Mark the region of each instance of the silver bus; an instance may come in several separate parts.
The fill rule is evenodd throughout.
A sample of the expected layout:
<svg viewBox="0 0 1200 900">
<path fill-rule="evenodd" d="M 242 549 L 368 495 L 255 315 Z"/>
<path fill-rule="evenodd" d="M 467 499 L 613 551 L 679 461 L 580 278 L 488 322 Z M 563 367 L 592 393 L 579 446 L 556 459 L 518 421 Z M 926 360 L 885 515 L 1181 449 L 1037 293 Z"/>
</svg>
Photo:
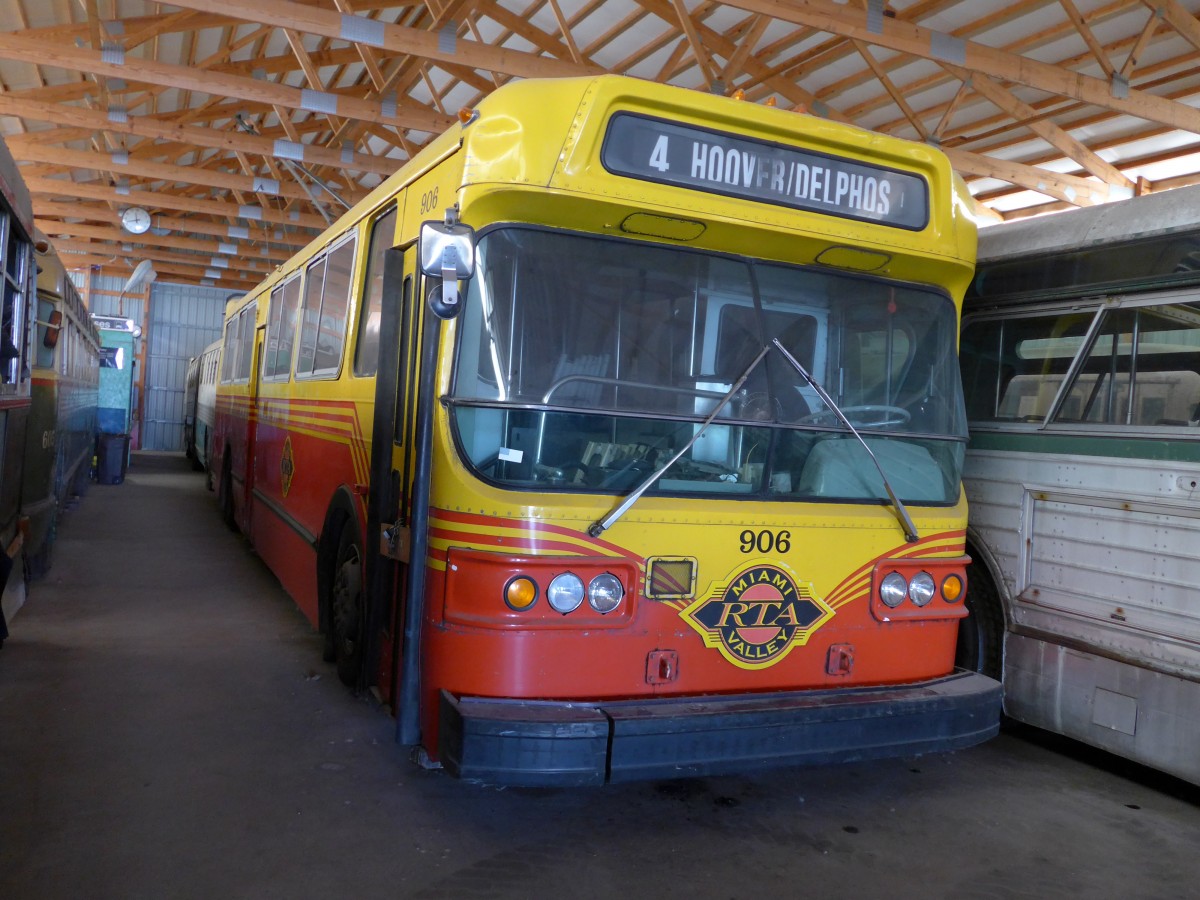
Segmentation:
<svg viewBox="0 0 1200 900">
<path fill-rule="evenodd" d="M 977 273 L 965 307 L 960 356 L 971 436 L 963 479 L 970 507 L 967 549 L 972 558 L 967 606 L 973 613 L 960 634 L 960 662 L 1004 679 L 1006 715 L 1200 784 L 1200 186 L 985 229 L 981 234 Z"/>
</svg>

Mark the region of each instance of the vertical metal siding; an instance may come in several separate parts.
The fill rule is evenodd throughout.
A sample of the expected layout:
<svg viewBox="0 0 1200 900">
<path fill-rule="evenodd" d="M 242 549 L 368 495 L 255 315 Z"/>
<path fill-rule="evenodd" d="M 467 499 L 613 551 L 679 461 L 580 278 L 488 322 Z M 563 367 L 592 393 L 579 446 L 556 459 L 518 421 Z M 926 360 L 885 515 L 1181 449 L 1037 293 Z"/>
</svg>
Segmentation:
<svg viewBox="0 0 1200 900">
<path fill-rule="evenodd" d="M 144 417 L 142 425 L 142 447 L 149 450 L 181 451 L 183 447 L 184 392 L 188 361 L 220 336 L 226 301 L 230 290 L 178 284 L 152 284 L 147 355 L 146 390 Z"/>
<path fill-rule="evenodd" d="M 94 276 L 92 280 L 93 293 L 89 301 L 89 312 L 99 315 L 121 315 L 132 320 L 139 325 L 143 323 L 144 305 L 140 297 L 135 296 L 118 297 L 127 279 L 109 276 Z M 83 290 L 83 273 L 72 273 L 71 277 L 79 290 Z"/>
<path fill-rule="evenodd" d="M 142 340 L 148 340 L 145 380 L 144 416 L 141 425 L 141 445 L 145 450 L 183 450 L 183 400 L 187 362 L 220 336 L 226 300 L 232 295 L 228 289 L 154 282 L 151 287 L 150 320 L 146 322 L 144 301 L 138 296 L 119 297 L 127 279 L 109 276 L 94 276 L 92 280 L 93 293 L 90 299 L 90 312 L 100 315 L 121 315 L 146 328 Z M 72 272 L 72 278 L 82 290 L 83 274 Z"/>
</svg>

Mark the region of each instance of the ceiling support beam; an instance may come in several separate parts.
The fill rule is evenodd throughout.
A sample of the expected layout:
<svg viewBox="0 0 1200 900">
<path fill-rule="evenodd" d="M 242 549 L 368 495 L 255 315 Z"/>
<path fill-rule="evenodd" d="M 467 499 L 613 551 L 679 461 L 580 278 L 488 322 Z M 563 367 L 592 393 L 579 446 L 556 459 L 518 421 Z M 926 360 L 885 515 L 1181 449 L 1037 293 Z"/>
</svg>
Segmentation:
<svg viewBox="0 0 1200 900">
<path fill-rule="evenodd" d="M 1187 41 L 1195 48 L 1200 49 L 1200 24 L 1192 13 L 1187 10 L 1176 0 L 1143 0 L 1144 4 L 1151 9 L 1155 17 L 1161 14 L 1171 26 Z"/>
<path fill-rule="evenodd" d="M 961 174 L 996 179 L 1056 198 L 1075 206 L 1086 206 L 1105 202 L 1110 199 L 1106 187 L 1081 177 L 1062 174 L 1022 164 L 984 156 L 943 146 L 942 151 L 946 154 L 953 168 Z"/>
<path fill-rule="evenodd" d="M 483 71 L 530 78 L 574 76 L 603 73 L 601 68 L 494 46 L 479 41 L 445 40 L 443 32 L 435 33 L 416 28 L 380 22 L 360 15 L 348 16 L 339 12 L 302 5 L 292 0 L 257 0 L 252 5 L 240 0 L 172 0 L 172 5 L 225 15 L 243 21 L 293 29 L 338 40 L 346 40 L 444 63 L 464 65 Z M 445 128 L 427 129 L 439 132 Z"/>
<path fill-rule="evenodd" d="M 580 51 L 574 39 L 568 22 L 557 0 L 548 0 L 563 39 L 567 46 L 572 60 L 576 65 L 583 65 L 587 63 Z"/>
<path fill-rule="evenodd" d="M 1107 184 L 1125 191 L 1127 196 L 1131 196 L 1135 183 L 1114 166 L 1089 149 L 1063 129 L 1046 119 L 1037 110 L 1020 100 L 1010 91 L 987 76 L 980 74 L 975 75 L 954 66 L 943 63 L 943 67 L 965 83 L 969 83 L 975 91 L 1016 120 L 1018 125 L 1027 128 L 1064 155 Z"/>
<path fill-rule="evenodd" d="M 372 49 L 361 43 L 356 43 L 352 45 L 357 53 L 376 91 L 380 93 L 384 91 L 385 78 L 374 53 Z M 349 0 L 334 0 L 334 4 L 342 14 L 355 14 Z"/>
<path fill-rule="evenodd" d="M 682 29 L 685 40 L 690 48 L 696 64 L 703 74 L 705 82 L 712 90 L 718 80 L 717 73 L 698 33 L 696 24 L 687 9 L 682 0 L 671 0 L 671 4 L 676 15 L 676 19 Z"/>
<path fill-rule="evenodd" d="M 38 217 L 34 224 L 48 235 L 65 235 L 83 237 L 91 239 L 124 243 L 135 241 L 142 246 L 151 246 L 202 253 L 214 258 L 233 258 L 241 265 L 246 261 L 285 262 L 294 254 L 286 250 L 264 247 L 251 249 L 233 241 L 219 241 L 175 235 L 156 235 L 151 232 L 136 236 L 123 232 L 120 228 L 72 223 Z M 265 271 L 270 271 L 273 266 L 268 266 Z"/>
<path fill-rule="evenodd" d="M 886 72 L 872 54 L 869 47 L 860 40 L 851 40 L 854 46 L 863 60 L 867 63 L 871 70 L 923 141 L 928 141 L 930 136 L 928 129 L 904 97 L 903 92 L 898 89 Z"/>
<path fill-rule="evenodd" d="M 129 116 L 123 121 L 115 121 L 108 113 L 77 106 L 19 99 L 0 92 L 0 114 L 92 131 L 105 131 L 232 152 L 240 151 L 270 157 L 293 159 L 298 155 L 304 163 L 329 165 L 342 169 L 371 172 L 386 176 L 392 174 L 398 167 L 397 162 L 356 152 L 345 153 L 312 143 L 301 143 L 296 139 L 286 142 L 241 132 L 219 130 L 215 128 L 174 124 L 146 116 Z M 56 143 L 79 139 L 79 133 L 66 131 Z M 39 136 L 38 143 L 47 143 Z"/>
<path fill-rule="evenodd" d="M 123 253 L 116 257 L 109 254 L 95 254 L 91 252 L 72 252 L 59 253 L 65 267 L 70 271 L 84 271 L 90 275 L 95 274 L 113 277 L 125 281 L 129 276 L 132 268 L 129 264 L 129 254 Z M 169 274 L 171 283 L 189 284 L 212 287 L 223 290 L 245 292 L 253 288 L 256 283 L 246 282 L 223 282 L 219 284 L 191 268 L 165 265 L 162 267 L 156 266 L 156 271 L 162 274 Z M 95 291 L 101 294 L 106 293 L 115 297 L 119 292 Z"/>
<path fill-rule="evenodd" d="M 23 161 L 103 172 L 115 173 L 144 180 L 197 185 L 227 190 L 236 190 L 269 194 L 276 197 L 308 201 L 308 194 L 300 185 L 221 171 L 196 165 L 185 166 L 154 162 L 143 159 L 129 159 L 128 155 L 96 153 L 35 145 L 18 149 L 14 156 Z M 362 193 L 347 193 L 347 198 L 357 200 Z"/>
<path fill-rule="evenodd" d="M 311 238 L 306 235 L 295 235 L 289 232 L 269 235 L 261 231 L 251 232 L 246 228 L 225 225 L 195 218 L 184 218 L 152 213 L 152 229 L 160 229 L 187 235 L 210 235 L 224 242 L 236 241 L 242 250 L 264 258 L 286 260 L 298 249 L 307 245 Z M 107 204 L 82 203 L 78 200 L 55 200 L 43 195 L 33 199 L 34 216 L 43 219 L 73 223 L 99 222 L 119 228 L 121 224 L 120 215 Z M 291 249 L 271 250 L 272 246 Z M 151 239 L 148 234 L 139 239 L 146 240 Z"/>
<path fill-rule="evenodd" d="M 1069 70 L 885 16 L 875 29 L 870 26 L 868 10 L 851 4 L 839 5 L 831 0 L 727 0 L 727 4 L 748 11 L 768 14 L 782 20 L 859 40 L 919 58 L 939 62 L 947 62 L 1006 81 L 1063 96 L 1116 112 L 1200 134 L 1200 109 L 1130 88 L 1126 97 L 1115 96 L 1112 82 Z"/>
<path fill-rule="evenodd" d="M 1113 76 L 1115 69 L 1108 56 L 1072 0 L 1059 0 L 1060 4 L 1089 48 L 1098 63 L 1109 78 Z"/>
<path fill-rule="evenodd" d="M 102 265 L 130 258 L 149 259 L 153 261 L 155 270 L 161 275 L 179 275 L 200 279 L 209 279 L 220 282 L 220 286 L 250 290 L 263 279 L 242 277 L 236 270 L 217 269 L 205 266 L 201 260 L 193 264 L 162 258 L 158 254 L 136 251 L 132 254 L 119 245 L 59 239 L 51 242 L 59 252 L 66 266 L 71 267 L 71 261 L 75 261 L 75 254 L 81 254 L 92 260 L 88 265 Z"/>
<path fill-rule="evenodd" d="M 128 251 L 129 241 L 119 238 L 114 242 L 99 240 L 76 240 L 64 237 L 52 238 L 52 243 L 59 249 L 100 254 L 109 253 L 128 257 L 132 255 L 153 260 L 156 265 L 163 263 L 191 267 L 220 274 L 223 278 L 255 284 L 264 279 L 277 267 L 273 264 L 252 259 L 232 259 L 222 256 L 205 256 L 164 250 L 152 245 L 140 244 Z"/>
<path fill-rule="evenodd" d="M 123 193 L 112 187 L 54 178 L 35 177 L 24 179 L 31 194 L 96 200 L 115 203 L 123 207 L 140 205 L 149 209 L 168 209 L 240 219 L 250 222 L 267 222 L 282 225 L 289 225 L 322 231 L 326 227 L 323 218 L 314 214 L 282 211 L 221 201 L 197 199 L 174 194 L 144 190 L 133 190 Z"/>
<path fill-rule="evenodd" d="M 735 52 L 729 57 L 725 68 L 722 73 L 722 78 L 731 84 L 735 76 L 743 71 L 745 63 L 758 44 L 766 30 L 773 21 L 769 16 L 756 15 L 752 25 L 737 43 Z"/>
<path fill-rule="evenodd" d="M 332 105 L 337 116 L 440 133 L 449 127 L 453 119 L 411 103 L 397 103 L 394 116 L 381 102 L 322 92 L 316 92 L 251 78 L 163 63 L 131 56 L 119 63 L 105 61 L 99 51 L 33 39 L 9 32 L 0 32 L 0 57 L 38 64 L 74 69 L 96 75 L 179 88 L 211 95 L 281 106 L 289 109 L 312 111 L 314 106 Z M 338 19 L 341 14 L 329 13 Z M 287 1 L 288 6 L 298 5 Z"/>
</svg>

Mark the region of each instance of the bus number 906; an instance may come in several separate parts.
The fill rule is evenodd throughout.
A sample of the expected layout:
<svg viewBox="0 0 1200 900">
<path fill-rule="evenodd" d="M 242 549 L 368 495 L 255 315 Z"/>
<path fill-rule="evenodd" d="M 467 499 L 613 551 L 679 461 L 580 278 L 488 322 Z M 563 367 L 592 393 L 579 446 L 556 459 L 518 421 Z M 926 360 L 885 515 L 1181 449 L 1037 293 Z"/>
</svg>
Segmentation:
<svg viewBox="0 0 1200 900">
<path fill-rule="evenodd" d="M 436 210 L 438 203 L 438 188 L 436 187 L 431 190 L 423 193 L 421 196 L 421 214 L 424 215 L 431 213 Z"/>
<path fill-rule="evenodd" d="M 786 530 L 775 533 L 769 530 L 755 531 L 748 529 L 741 532 L 740 537 L 740 549 L 743 554 L 749 554 L 755 552 L 762 554 L 774 552 L 781 553 L 788 553 L 791 548 L 791 541 L 790 532 Z"/>
</svg>

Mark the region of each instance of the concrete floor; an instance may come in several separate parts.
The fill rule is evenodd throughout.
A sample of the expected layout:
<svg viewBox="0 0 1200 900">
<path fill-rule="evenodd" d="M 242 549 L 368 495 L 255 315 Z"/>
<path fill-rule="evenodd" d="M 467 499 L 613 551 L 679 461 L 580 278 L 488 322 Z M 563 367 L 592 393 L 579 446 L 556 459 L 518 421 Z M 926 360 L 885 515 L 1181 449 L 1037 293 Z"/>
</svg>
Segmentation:
<svg viewBox="0 0 1200 900">
<path fill-rule="evenodd" d="M 415 767 L 392 741 L 394 723 L 371 703 L 351 696 L 320 659 L 320 641 L 243 541 L 220 525 L 213 497 L 180 456 L 141 454 L 122 486 L 95 486 L 64 522 L 54 568 L 33 590 L 0 654 L 0 899 L 65 898 L 542 898 L 825 898 L 1183 898 L 1200 894 L 1200 791 L 1029 732 L 1008 731 L 983 747 L 944 756 L 578 791 L 498 789 L 473 786 Z"/>
</svg>

